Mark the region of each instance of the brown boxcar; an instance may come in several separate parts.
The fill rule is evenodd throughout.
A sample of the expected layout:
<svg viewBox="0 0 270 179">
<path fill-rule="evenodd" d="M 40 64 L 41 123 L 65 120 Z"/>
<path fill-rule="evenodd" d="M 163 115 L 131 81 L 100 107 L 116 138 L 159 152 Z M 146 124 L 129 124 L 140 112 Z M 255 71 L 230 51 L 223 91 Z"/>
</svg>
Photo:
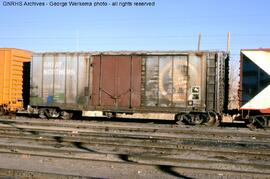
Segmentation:
<svg viewBox="0 0 270 179">
<path fill-rule="evenodd" d="M 141 103 L 141 66 L 142 58 L 141 56 L 127 55 L 94 55 L 93 58 L 93 81 L 92 106 L 99 106 L 111 108 L 121 108 L 126 109 L 139 108 Z"/>
<path fill-rule="evenodd" d="M 28 51 L 18 49 L 10 48 L 0 48 L 0 115 L 5 113 L 5 111 L 15 111 L 18 109 L 23 108 L 23 90 L 24 82 L 26 81 L 23 80 L 25 67 L 25 63 L 30 61 L 31 59 L 32 53 Z"/>
<path fill-rule="evenodd" d="M 165 113 L 178 114 L 178 118 L 183 118 L 182 114 L 186 114 L 192 111 L 195 117 L 204 113 L 211 111 L 218 113 L 222 113 L 227 108 L 228 84 L 228 56 L 225 52 L 211 51 L 187 51 L 143 52 L 139 51 L 129 52 L 125 51 L 123 52 L 60 53 L 43 53 L 35 54 L 32 62 L 31 105 L 36 106 L 43 106 L 58 107 L 59 111 L 64 110 L 75 110 L 90 111 L 90 115 L 97 114 L 92 112 L 100 112 L 99 114 L 105 114 L 109 116 L 114 116 L 121 113 L 131 114 L 136 113 L 142 114 L 153 113 Z"/>
</svg>

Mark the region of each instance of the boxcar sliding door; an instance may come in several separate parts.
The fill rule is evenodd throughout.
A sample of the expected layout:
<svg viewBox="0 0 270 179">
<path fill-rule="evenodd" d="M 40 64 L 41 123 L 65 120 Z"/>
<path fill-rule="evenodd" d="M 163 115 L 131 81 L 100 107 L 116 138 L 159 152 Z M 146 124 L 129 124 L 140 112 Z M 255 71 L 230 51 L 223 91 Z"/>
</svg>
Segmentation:
<svg viewBox="0 0 270 179">
<path fill-rule="evenodd" d="M 93 87 L 92 102 L 93 106 L 111 107 L 130 108 L 140 107 L 140 101 L 141 79 L 141 57 L 137 56 L 127 55 L 99 55 L 94 57 L 93 64 Z"/>
</svg>

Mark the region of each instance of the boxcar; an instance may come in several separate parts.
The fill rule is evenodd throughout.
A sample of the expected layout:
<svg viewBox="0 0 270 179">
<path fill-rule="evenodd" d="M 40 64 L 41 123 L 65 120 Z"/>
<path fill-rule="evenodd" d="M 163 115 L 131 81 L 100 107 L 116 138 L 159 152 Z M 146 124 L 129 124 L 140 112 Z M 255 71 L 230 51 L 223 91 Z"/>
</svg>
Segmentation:
<svg viewBox="0 0 270 179">
<path fill-rule="evenodd" d="M 249 49 L 247 50 L 241 50 L 240 73 L 240 87 L 239 91 L 240 101 L 240 109 L 242 112 L 242 118 L 251 120 L 251 122 L 256 123 L 260 122 L 260 126 L 266 127 L 270 117 L 270 49 Z"/>
<path fill-rule="evenodd" d="M 27 102 L 29 98 L 29 84 L 30 62 L 32 54 L 31 52 L 24 50 L 17 49 L 11 48 L 0 48 L 0 116 L 9 111 L 13 111 L 13 112 L 26 106 Z M 27 99 L 24 102 L 23 99 Z"/>
<path fill-rule="evenodd" d="M 119 114 L 162 114 L 166 113 L 171 114 L 179 121 L 185 121 L 189 123 L 201 123 L 207 121 L 212 117 L 222 113 L 227 110 L 228 96 L 228 63 L 229 57 L 227 53 L 216 51 L 169 51 L 145 52 L 137 51 L 129 52 L 125 51 L 123 52 L 60 53 L 40 53 L 34 54 L 32 61 L 31 86 L 31 98 L 30 102 L 31 106 L 38 108 L 41 116 L 47 116 L 52 117 L 65 116 L 76 111 L 82 111 L 86 114 L 93 115 L 104 115 L 113 117 Z"/>
<path fill-rule="evenodd" d="M 85 107 L 89 105 L 89 87 L 90 71 L 91 62 L 89 53 L 35 53 L 32 60 L 31 65 L 31 79 L 30 102 L 31 107 L 38 107 L 38 112 L 40 113 L 40 117 L 59 117 L 60 115 L 65 118 L 71 117 L 71 114 L 78 111 L 82 111 Z"/>
</svg>

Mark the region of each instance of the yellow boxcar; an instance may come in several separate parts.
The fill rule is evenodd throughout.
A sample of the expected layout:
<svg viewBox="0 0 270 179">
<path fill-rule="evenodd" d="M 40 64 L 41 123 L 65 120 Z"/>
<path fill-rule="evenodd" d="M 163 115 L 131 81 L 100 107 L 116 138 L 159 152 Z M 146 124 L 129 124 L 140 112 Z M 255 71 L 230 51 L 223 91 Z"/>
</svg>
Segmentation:
<svg viewBox="0 0 270 179">
<path fill-rule="evenodd" d="M 32 57 L 32 53 L 28 51 L 24 50 L 17 49 L 11 48 L 0 48 L 0 115 L 5 113 L 7 111 L 13 111 L 13 112 L 23 107 L 23 99 L 22 95 L 23 93 L 23 66 L 24 62 L 30 62 L 30 61 Z"/>
</svg>

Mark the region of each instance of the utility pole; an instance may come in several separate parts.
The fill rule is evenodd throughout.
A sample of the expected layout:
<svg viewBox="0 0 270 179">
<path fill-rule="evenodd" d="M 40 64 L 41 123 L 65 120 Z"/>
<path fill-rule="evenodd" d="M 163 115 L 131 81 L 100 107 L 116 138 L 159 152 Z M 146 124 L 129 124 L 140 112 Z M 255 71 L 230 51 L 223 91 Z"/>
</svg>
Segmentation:
<svg viewBox="0 0 270 179">
<path fill-rule="evenodd" d="M 227 39 L 227 52 L 230 52 L 230 32 L 228 32 Z"/>
<path fill-rule="evenodd" d="M 201 33 L 199 33 L 198 40 L 198 49 L 196 50 L 200 51 L 201 49 Z"/>
<path fill-rule="evenodd" d="M 80 30 L 76 29 L 76 51 L 79 51 L 79 31 Z"/>
</svg>

